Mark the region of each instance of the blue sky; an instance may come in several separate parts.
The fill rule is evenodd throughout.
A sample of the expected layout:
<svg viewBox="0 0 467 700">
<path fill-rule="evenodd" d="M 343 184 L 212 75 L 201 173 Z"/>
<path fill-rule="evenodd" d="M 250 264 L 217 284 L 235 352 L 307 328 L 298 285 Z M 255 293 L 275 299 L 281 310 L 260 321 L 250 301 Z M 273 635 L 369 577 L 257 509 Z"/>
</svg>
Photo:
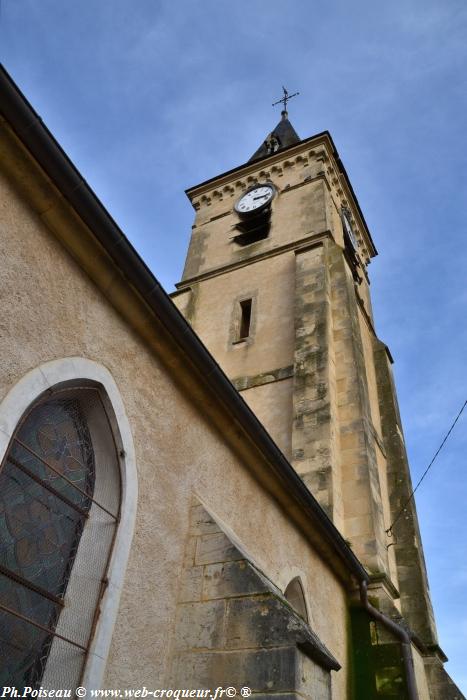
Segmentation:
<svg viewBox="0 0 467 700">
<path fill-rule="evenodd" d="M 421 475 L 467 395 L 467 292 L 466 213 L 467 157 L 464 138 L 467 121 L 467 6 L 464 0 L 398 0 L 385 4 L 367 0 L 214 1 L 116 0 L 0 0 L 0 50 L 2 62 L 168 292 L 180 278 L 193 216 L 184 189 L 246 161 L 281 116 L 270 104 L 281 96 L 281 84 L 301 94 L 289 104 L 290 119 L 302 139 L 328 128 L 347 170 L 380 254 L 369 268 L 377 331 L 391 349 L 414 482 Z M 451 659 L 447 668 L 461 688 L 467 693 L 467 557 L 466 412 L 418 493 L 417 502 L 441 646 Z"/>
</svg>

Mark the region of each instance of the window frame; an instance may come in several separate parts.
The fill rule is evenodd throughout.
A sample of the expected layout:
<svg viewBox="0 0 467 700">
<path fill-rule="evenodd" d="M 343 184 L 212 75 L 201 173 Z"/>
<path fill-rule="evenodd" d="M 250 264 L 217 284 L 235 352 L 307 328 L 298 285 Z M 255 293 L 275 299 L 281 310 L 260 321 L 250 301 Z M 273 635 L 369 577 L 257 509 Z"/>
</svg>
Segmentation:
<svg viewBox="0 0 467 700">
<path fill-rule="evenodd" d="M 73 357 L 55 360 L 43 364 L 30 371 L 15 384 L 0 403 L 0 461 L 4 460 L 13 437 L 25 414 L 46 393 L 52 394 L 59 390 L 87 386 L 98 389 L 116 449 L 117 465 L 120 475 L 120 518 L 115 527 L 109 553 L 104 581 L 97 606 L 93 611 L 91 636 L 80 680 L 82 686 L 88 688 L 99 688 L 102 682 L 117 614 L 135 523 L 137 496 L 137 477 L 135 451 L 131 429 L 120 392 L 110 372 L 103 366 L 85 358 Z M 78 553 L 68 584 L 67 594 L 73 579 Z M 60 616 L 56 629 L 60 633 Z M 83 542 L 84 530 L 79 544 Z"/>
</svg>

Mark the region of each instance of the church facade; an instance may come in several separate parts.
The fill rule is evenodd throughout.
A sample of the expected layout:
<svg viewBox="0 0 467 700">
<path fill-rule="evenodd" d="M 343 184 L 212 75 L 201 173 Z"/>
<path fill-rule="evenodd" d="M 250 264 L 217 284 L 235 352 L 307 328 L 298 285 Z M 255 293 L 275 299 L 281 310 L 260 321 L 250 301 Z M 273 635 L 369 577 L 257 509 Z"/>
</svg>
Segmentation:
<svg viewBox="0 0 467 700">
<path fill-rule="evenodd" d="M 334 700 L 393 697 L 448 700 L 463 697 L 443 669 L 444 654 L 438 645 L 414 503 L 390 529 L 412 489 L 387 347 L 375 336 L 366 266 L 376 250 L 344 168 L 328 132 L 300 141 L 286 114 L 248 163 L 187 191 L 196 213 L 183 279 L 171 301 L 6 72 L 0 73 L 0 240 L 3 252 L 0 390 L 0 676 L 7 695 L 15 689 L 97 689 L 163 691 L 211 691 L 212 697 L 247 688 L 262 698 Z"/>
</svg>

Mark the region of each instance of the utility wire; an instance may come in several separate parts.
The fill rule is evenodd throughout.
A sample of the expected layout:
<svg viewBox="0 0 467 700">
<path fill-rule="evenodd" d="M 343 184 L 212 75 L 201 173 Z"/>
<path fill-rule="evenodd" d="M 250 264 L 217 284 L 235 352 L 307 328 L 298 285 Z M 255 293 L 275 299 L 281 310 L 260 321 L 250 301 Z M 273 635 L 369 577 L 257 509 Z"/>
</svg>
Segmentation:
<svg viewBox="0 0 467 700">
<path fill-rule="evenodd" d="M 446 442 L 464 410 L 467 405 L 467 400 L 466 400 L 452 424 L 449 430 L 440 445 L 428 466 L 409 496 L 397 515 L 395 519 L 388 529 L 385 531 L 388 536 L 393 536 L 393 528 L 400 518 L 409 503 L 413 498 L 415 493 L 421 484 Z"/>
</svg>

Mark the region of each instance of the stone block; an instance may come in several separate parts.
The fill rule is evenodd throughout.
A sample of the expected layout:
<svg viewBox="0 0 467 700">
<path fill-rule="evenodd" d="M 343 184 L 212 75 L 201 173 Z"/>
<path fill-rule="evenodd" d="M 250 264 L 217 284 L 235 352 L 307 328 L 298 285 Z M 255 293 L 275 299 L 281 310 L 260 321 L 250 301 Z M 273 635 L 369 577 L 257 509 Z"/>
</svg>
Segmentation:
<svg viewBox="0 0 467 700">
<path fill-rule="evenodd" d="M 195 561 L 199 565 L 230 561 L 242 559 L 244 557 L 231 542 L 226 535 L 221 532 L 215 534 L 205 535 L 198 538 Z"/>
<path fill-rule="evenodd" d="M 202 594 L 203 576 L 204 570 L 203 566 L 195 566 L 184 570 L 183 573 L 181 587 L 179 597 L 179 602 L 183 603 L 201 600 Z"/>
<path fill-rule="evenodd" d="M 192 506 L 190 514 L 190 530 L 192 535 L 202 535 L 220 533 L 221 531 L 219 526 L 213 519 L 201 504 L 197 503 L 196 505 Z"/>
<path fill-rule="evenodd" d="M 299 651 L 297 658 L 297 684 L 296 689 L 302 697 L 311 698 L 314 700 L 331 700 L 332 696 L 331 685 L 331 676 L 330 672 L 322 668 L 311 659 Z"/>
<path fill-rule="evenodd" d="M 245 561 L 237 561 L 210 565 L 205 567 L 203 587 L 203 599 L 213 599 L 236 596 L 257 594 L 270 592 L 270 588 L 252 566 Z"/>
<path fill-rule="evenodd" d="M 194 564 L 196 552 L 197 541 L 197 537 L 190 537 L 187 542 L 185 549 L 184 556 L 184 563 L 185 567 L 192 567 Z"/>
<path fill-rule="evenodd" d="M 348 537 L 365 536 L 369 537 L 373 534 L 371 513 L 368 515 L 361 515 L 354 517 L 348 517 L 346 520 L 346 527 L 345 532 Z"/>
<path fill-rule="evenodd" d="M 237 598 L 229 601 L 226 618 L 226 648 L 238 649 L 256 647 L 268 647 L 283 646 L 285 641 L 291 641 L 287 626 L 292 616 L 290 608 L 273 596 L 269 595 L 261 598 L 257 597 Z"/>
<path fill-rule="evenodd" d="M 424 659 L 428 682 L 431 693 L 430 697 L 434 700 L 465 700 L 465 696 L 454 683 L 438 659 L 434 657 L 429 657 Z"/>
<path fill-rule="evenodd" d="M 175 660 L 172 683 L 177 687 L 188 688 L 205 688 L 214 689 L 219 686 L 232 686 L 238 689 L 244 686 L 250 687 L 253 693 L 263 693 L 294 692 L 297 682 L 297 662 L 298 650 L 294 647 L 284 647 L 277 649 L 222 652 L 212 653 L 207 652 L 178 654 Z"/>
<path fill-rule="evenodd" d="M 352 449 L 356 449 L 362 446 L 364 439 L 364 435 L 361 433 L 349 433 L 345 434 L 341 434 L 341 449 L 343 450 Z"/>
<path fill-rule="evenodd" d="M 362 496 L 358 494 L 355 498 L 351 500 L 349 499 L 346 510 L 346 514 L 349 518 L 367 515 L 368 516 L 372 514 L 369 508 L 368 497 L 367 499 L 366 495 Z"/>
<path fill-rule="evenodd" d="M 213 600 L 213 601 L 182 604 L 178 606 L 175 628 L 175 649 L 210 649 L 221 648 L 223 641 L 223 631 L 225 608 L 225 603 L 221 600 Z"/>
</svg>

